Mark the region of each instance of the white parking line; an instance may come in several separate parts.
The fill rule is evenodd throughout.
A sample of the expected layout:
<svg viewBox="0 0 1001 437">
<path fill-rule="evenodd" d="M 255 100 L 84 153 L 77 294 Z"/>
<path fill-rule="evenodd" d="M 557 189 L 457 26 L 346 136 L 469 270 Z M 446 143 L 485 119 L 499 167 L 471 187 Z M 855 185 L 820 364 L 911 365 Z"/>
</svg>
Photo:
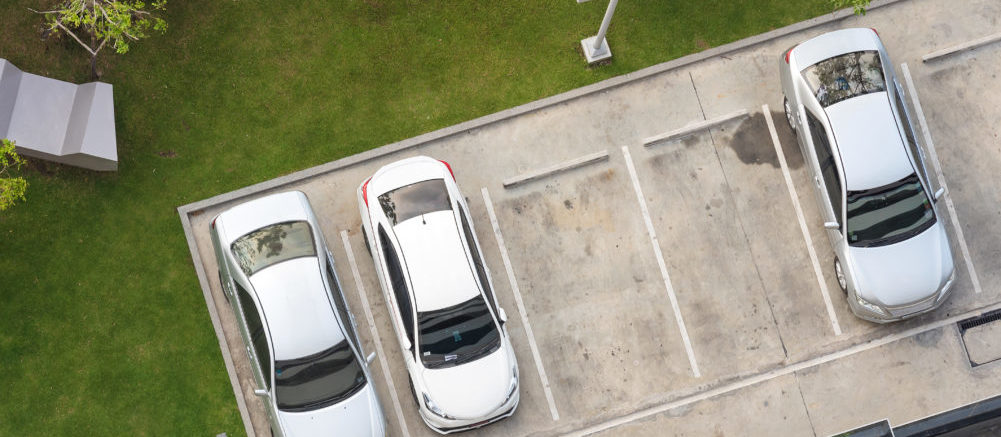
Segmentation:
<svg viewBox="0 0 1001 437">
<path fill-rule="evenodd" d="M 487 188 L 483 187 L 481 191 L 498 245 L 512 291 L 525 329 L 529 344 L 540 378 L 551 413 L 553 421 L 559 421 L 559 416 L 547 376 L 541 358 L 531 325 L 529 321 L 523 301 L 505 245 Z"/>
<path fill-rule="evenodd" d="M 696 378 L 701 377 L 700 372 L 680 309 L 661 250 L 638 178 L 636 171 L 627 146 L 623 146 L 622 150 L 630 177 L 636 194 L 657 261 L 679 329 L 690 364 L 693 373 Z"/>
<path fill-rule="evenodd" d="M 978 276 L 975 270 L 962 228 L 959 221 L 950 191 L 945 180 L 929 129 L 914 85 L 907 64 L 903 63 L 901 68 L 907 87 L 907 93 L 910 97 L 915 110 L 915 114 L 918 119 L 923 137 L 936 173 L 940 187 L 945 188 L 944 198 L 955 231 L 958 238 L 958 242 L 974 287 L 974 291 L 978 294 L 982 291 Z"/>
<path fill-rule="evenodd" d="M 370 328 L 372 337 L 376 347 L 379 361 L 389 390 L 396 415 L 402 431 L 402 435 L 406 437 L 410 436 L 404 417 L 393 379 L 392 379 L 380 337 L 378 333 L 362 281 L 348 237 L 347 231 L 342 229 L 341 234 L 342 241 L 348 258 L 351 271 L 356 285 L 356 289 L 360 296 L 367 322 Z"/>
<path fill-rule="evenodd" d="M 791 176 L 775 127 L 768 105 L 766 103 L 762 108 L 776 153 L 781 167 L 785 182 L 795 210 L 801 231 L 804 238 L 827 312 L 836 336 L 840 336 L 842 333 L 830 296 L 813 244 L 797 194 L 792 182 Z"/>
<path fill-rule="evenodd" d="M 900 340 L 948 326 L 969 318 L 978 316 L 1001 308 L 1001 303 L 999 303 L 944 319 L 924 326 L 920 326 L 869 341 L 832 353 L 761 373 L 699 393 L 658 405 L 565 434 L 564 436 L 581 437 L 597 433 L 654 416 L 665 412 L 736 391 L 747 387 L 814 367 L 886 345 Z"/>
</svg>

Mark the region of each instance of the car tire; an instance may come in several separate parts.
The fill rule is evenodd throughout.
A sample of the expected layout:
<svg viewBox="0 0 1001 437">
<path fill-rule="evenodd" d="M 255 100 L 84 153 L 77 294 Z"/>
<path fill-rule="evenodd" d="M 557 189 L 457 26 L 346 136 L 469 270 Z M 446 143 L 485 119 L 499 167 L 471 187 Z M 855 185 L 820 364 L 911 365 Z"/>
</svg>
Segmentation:
<svg viewBox="0 0 1001 437">
<path fill-rule="evenodd" d="M 420 403 L 418 397 L 416 396 L 416 392 L 413 383 L 412 378 L 411 380 L 408 376 L 408 381 L 411 393 L 414 400 L 419 410 L 420 406 Z"/>
<path fill-rule="evenodd" d="M 221 288 L 226 302 L 229 303 L 230 299 L 226 290 L 225 284 L 223 280 L 222 275 L 220 270 L 217 270 L 217 272 Z"/>
<path fill-rule="evenodd" d="M 790 105 L 787 99 L 784 96 L 783 102 L 783 106 L 786 120 L 789 125 L 791 130 L 795 133 L 796 132 L 796 128 L 792 117 Z"/>
<path fill-rule="evenodd" d="M 363 239 L 366 250 L 371 257 L 371 249 L 369 241 L 365 227 L 362 225 L 361 229 L 362 231 Z"/>
<path fill-rule="evenodd" d="M 835 256 L 834 263 L 834 269 L 835 275 L 838 285 L 841 290 L 847 298 L 847 280 L 842 267 L 840 260 Z"/>
</svg>

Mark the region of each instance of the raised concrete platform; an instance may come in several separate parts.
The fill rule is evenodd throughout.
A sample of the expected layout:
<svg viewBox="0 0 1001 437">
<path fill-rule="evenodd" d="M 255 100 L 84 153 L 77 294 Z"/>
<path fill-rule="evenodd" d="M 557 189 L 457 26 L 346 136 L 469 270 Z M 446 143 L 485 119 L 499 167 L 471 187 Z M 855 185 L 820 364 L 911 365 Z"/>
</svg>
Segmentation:
<svg viewBox="0 0 1001 437">
<path fill-rule="evenodd" d="M 5 59 L 0 59 L 0 138 L 9 138 L 17 143 L 17 152 L 23 155 L 100 171 L 117 171 L 117 146 L 115 130 L 112 86 L 106 83 L 95 82 L 79 85 L 23 72 Z"/>
</svg>

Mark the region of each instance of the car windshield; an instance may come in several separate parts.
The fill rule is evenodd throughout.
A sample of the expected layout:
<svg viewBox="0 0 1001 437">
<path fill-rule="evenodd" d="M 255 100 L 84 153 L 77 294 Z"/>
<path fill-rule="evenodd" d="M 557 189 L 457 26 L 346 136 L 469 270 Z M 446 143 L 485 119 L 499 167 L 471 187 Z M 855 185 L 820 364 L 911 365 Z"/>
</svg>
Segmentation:
<svg viewBox="0 0 1001 437">
<path fill-rule="evenodd" d="M 307 411 L 331 405 L 350 397 L 365 385 L 366 379 L 362 368 L 346 340 L 341 342 L 332 347 L 313 355 L 293 360 L 280 360 L 275 362 L 275 376 L 276 400 L 278 408 L 285 411 Z"/>
<path fill-rule="evenodd" d="M 304 221 L 295 221 L 271 225 L 251 232 L 241 237 L 231 244 L 231 249 L 240 267 L 248 277 L 260 270 L 272 265 L 294 258 L 317 255 L 309 224 Z"/>
<path fill-rule="evenodd" d="M 931 203 L 916 174 L 913 174 L 886 186 L 863 191 L 848 191 L 847 196 L 847 232 L 850 245 L 864 247 L 885 245 L 904 240 L 918 234 L 932 225 L 936 220 Z"/>
<path fill-rule="evenodd" d="M 423 364 L 429 368 L 437 368 L 469 362 L 491 353 L 499 347 L 500 343 L 499 333 L 483 297 L 479 295 L 458 305 L 433 311 L 418 313 L 420 351 Z"/>
<path fill-rule="evenodd" d="M 822 106 L 826 107 L 851 98 L 875 92 L 886 91 L 886 86 L 878 51 L 859 51 L 826 59 L 803 70 L 803 75 L 810 88 Z"/>
<path fill-rule="evenodd" d="M 445 184 L 443 179 L 431 179 L 401 187 L 378 196 L 378 200 L 384 212 L 392 225 L 402 223 L 411 218 L 436 211 L 451 210 L 451 204 Z"/>
</svg>

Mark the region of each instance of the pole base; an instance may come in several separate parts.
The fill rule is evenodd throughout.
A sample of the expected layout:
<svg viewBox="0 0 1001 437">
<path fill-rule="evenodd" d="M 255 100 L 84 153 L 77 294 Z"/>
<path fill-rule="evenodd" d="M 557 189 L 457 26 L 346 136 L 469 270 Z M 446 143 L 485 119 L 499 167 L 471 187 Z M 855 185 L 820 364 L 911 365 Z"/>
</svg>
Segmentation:
<svg viewBox="0 0 1001 437">
<path fill-rule="evenodd" d="M 596 50 L 594 47 L 597 36 L 594 36 L 581 40 L 581 45 L 586 59 L 589 65 L 611 58 L 612 54 L 609 46 L 607 42 L 607 39 L 603 38 L 599 47 Z"/>
</svg>

